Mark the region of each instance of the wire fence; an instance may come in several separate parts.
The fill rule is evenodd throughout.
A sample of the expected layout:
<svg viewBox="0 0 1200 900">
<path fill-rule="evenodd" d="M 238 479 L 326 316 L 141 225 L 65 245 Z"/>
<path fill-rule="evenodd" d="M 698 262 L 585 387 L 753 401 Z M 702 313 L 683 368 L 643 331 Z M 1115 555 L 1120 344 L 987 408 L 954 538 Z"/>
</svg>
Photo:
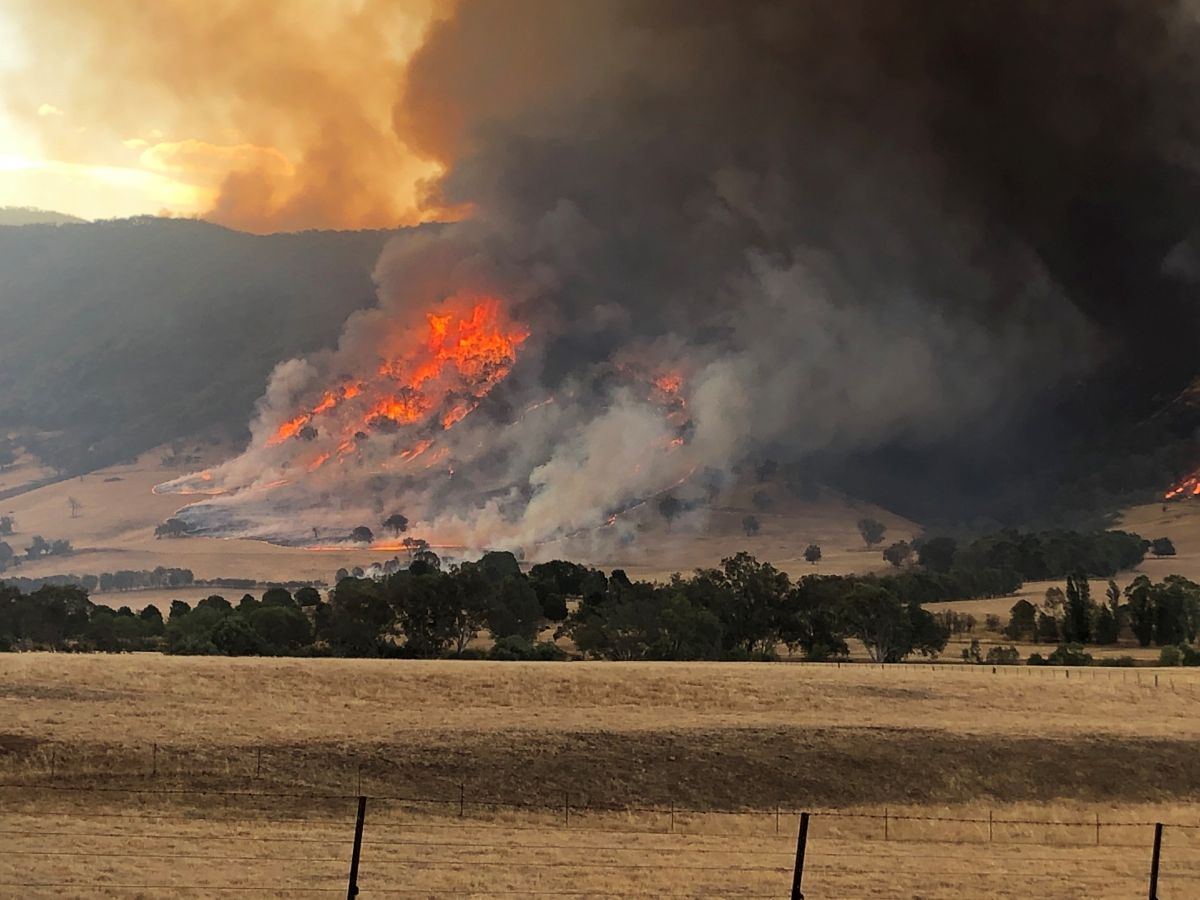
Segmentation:
<svg viewBox="0 0 1200 900">
<path fill-rule="evenodd" d="M 561 803 L 448 796 L 382 795 L 141 787 L 54 785 L 0 782 L 0 895 L 104 897 L 211 896 L 244 893 L 262 897 L 329 895 L 369 897 L 794 897 L 798 855 L 803 855 L 802 897 L 813 898 L 1089 897 L 1157 896 L 1163 900 L 1200 896 L 1200 821 L 1175 821 L 1158 830 L 1160 845 L 1156 893 L 1149 894 L 1156 822 L 1095 815 L 1085 820 L 1013 815 L 930 815 L 907 811 L 814 810 L 807 818 L 805 851 L 798 854 L 799 809 L 719 811 L 652 806 L 587 805 L 564 796 Z"/>
</svg>

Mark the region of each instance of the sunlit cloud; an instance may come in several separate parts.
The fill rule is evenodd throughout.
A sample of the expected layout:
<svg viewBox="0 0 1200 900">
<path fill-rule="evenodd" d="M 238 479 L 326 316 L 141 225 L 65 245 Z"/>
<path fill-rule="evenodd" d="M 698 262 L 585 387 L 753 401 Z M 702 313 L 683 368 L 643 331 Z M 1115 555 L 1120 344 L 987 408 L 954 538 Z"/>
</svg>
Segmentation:
<svg viewBox="0 0 1200 900">
<path fill-rule="evenodd" d="M 89 218 L 153 214 L 166 211 L 181 215 L 195 215 L 208 208 L 215 198 L 213 189 L 180 181 L 163 174 L 132 166 L 97 165 L 42 159 L 8 154 L 0 156 L 0 205 L 35 206 L 69 212 Z"/>
<path fill-rule="evenodd" d="M 42 118 L 51 117 L 60 117 L 64 115 L 64 111 L 49 103 L 42 103 L 37 110 L 37 115 Z"/>
</svg>

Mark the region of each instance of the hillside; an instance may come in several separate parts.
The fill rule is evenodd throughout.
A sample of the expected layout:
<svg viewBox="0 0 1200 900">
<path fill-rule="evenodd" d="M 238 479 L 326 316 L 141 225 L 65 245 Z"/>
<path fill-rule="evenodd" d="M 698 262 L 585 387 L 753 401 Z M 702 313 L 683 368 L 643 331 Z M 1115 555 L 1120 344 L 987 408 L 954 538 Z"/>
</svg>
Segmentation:
<svg viewBox="0 0 1200 900">
<path fill-rule="evenodd" d="M 240 435 L 275 363 L 334 344 L 348 314 L 376 302 L 370 273 L 389 232 L 310 232 L 256 237 L 196 221 L 145 218 L 88 224 L 28 225 L 0 231 L 0 427 L 41 433 L 22 442 L 45 461 L 66 472 L 84 472 L 130 458 L 158 444 L 200 432 Z"/>
<path fill-rule="evenodd" d="M 79 224 L 87 221 L 68 214 L 28 207 L 14 207 L 6 206 L 0 208 L 0 227 L 16 227 L 39 224 L 44 225 Z"/>
<path fill-rule="evenodd" d="M 15 516 L 19 531 L 6 541 L 20 554 L 34 536 L 70 540 L 76 552 L 66 557 L 47 557 L 20 565 L 8 574 L 29 577 L 68 573 L 79 575 L 162 566 L 192 568 L 197 578 L 234 577 L 265 581 L 331 580 L 337 568 L 369 565 L 396 555 L 396 551 L 345 545 L 316 551 L 249 540 L 200 537 L 156 540 L 153 530 L 188 498 L 152 493 L 153 485 L 187 471 L 167 452 L 161 448 L 126 463 L 59 480 L 0 500 L 0 514 Z M 867 549 L 857 531 L 857 521 L 865 516 L 878 519 L 888 528 L 888 540 L 912 539 L 921 526 L 879 508 L 824 489 L 798 498 L 781 481 L 736 481 L 705 505 L 674 522 L 666 521 L 653 501 L 625 514 L 636 539 L 618 544 L 601 524 L 592 533 L 526 550 L 529 560 L 566 558 L 606 568 L 624 568 L 632 577 L 666 579 L 674 573 L 717 564 L 721 558 L 744 549 L 792 574 L 862 572 L 886 568 L 878 548 Z M 19 465 L 0 474 L 0 495 L 47 475 L 25 457 Z M 204 466 L 219 461 L 223 448 L 197 444 L 182 448 Z M 823 558 L 814 566 L 803 559 L 804 548 L 813 541 L 822 546 Z M 747 536 L 742 523 L 749 514 L 759 521 L 759 532 Z M 151 598 L 154 602 L 192 595 L 177 590 Z M 452 560 L 459 551 L 441 546 L 437 551 Z M 70 514 L 69 497 L 82 504 L 75 517 Z"/>
</svg>

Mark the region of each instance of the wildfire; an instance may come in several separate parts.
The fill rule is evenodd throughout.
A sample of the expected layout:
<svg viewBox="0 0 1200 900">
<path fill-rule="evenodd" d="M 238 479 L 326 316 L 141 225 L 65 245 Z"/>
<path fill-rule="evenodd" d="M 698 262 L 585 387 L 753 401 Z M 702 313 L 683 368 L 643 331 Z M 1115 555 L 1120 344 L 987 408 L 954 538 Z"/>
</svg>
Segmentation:
<svg viewBox="0 0 1200 900">
<path fill-rule="evenodd" d="M 295 437 L 312 440 L 325 433 L 337 438 L 336 450 L 317 455 L 306 465 L 310 472 L 323 466 L 335 452 L 340 459 L 353 451 L 363 436 L 431 421 L 447 431 L 476 409 L 483 397 L 509 372 L 530 331 L 509 318 L 499 298 L 485 297 L 448 299 L 440 311 L 426 313 L 424 329 L 398 333 L 392 340 L 393 347 L 370 378 L 352 380 L 324 391 L 312 406 L 279 425 L 265 443 L 275 447 Z M 401 460 L 411 460 L 424 453 L 434 441 L 425 437 L 398 455 Z"/>
<path fill-rule="evenodd" d="M 1187 496 L 1200 496 L 1200 470 L 1198 470 L 1182 480 L 1165 493 L 1164 500 L 1170 500 Z"/>
</svg>

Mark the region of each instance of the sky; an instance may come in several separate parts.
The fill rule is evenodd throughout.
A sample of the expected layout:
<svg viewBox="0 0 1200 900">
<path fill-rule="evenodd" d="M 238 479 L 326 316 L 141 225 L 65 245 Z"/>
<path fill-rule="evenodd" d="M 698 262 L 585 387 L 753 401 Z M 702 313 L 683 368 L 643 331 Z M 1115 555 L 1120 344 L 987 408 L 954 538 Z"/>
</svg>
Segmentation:
<svg viewBox="0 0 1200 900">
<path fill-rule="evenodd" d="M 56 159 L 42 147 L 42 132 L 70 128 L 85 136 L 90 128 L 47 100 L 38 105 L 38 121 L 25 121 L 4 105 L 0 105 L 0 206 L 33 207 L 61 212 L 89 219 L 117 218 L 168 211 L 179 216 L 203 213 L 213 199 L 194 185 L 147 169 L 139 160 L 139 152 L 110 135 L 97 135 L 96 141 L 112 150 L 112 163 L 103 165 Z M 0 4 L 0 84 L 11 84 L 10 79 L 18 78 L 29 57 L 29 48 L 24 45 L 18 22 L 13 21 L 6 7 Z M 47 99 L 56 92 L 56 85 L 46 84 L 44 88 Z"/>
<path fill-rule="evenodd" d="M 222 0 L 161 0 L 149 6 L 136 0 L 93 3 L 86 0 L 6 0 L 0 4 L 0 206 L 35 207 L 92 219 L 147 215 L 197 216 L 247 231 L 264 232 L 322 228 L 390 227 L 437 217 L 421 207 L 421 186 L 439 174 L 439 165 L 409 151 L 392 123 L 392 108 L 407 59 L 419 45 L 441 0 L 408 0 L 400 4 L 373 0 Z"/>
</svg>

